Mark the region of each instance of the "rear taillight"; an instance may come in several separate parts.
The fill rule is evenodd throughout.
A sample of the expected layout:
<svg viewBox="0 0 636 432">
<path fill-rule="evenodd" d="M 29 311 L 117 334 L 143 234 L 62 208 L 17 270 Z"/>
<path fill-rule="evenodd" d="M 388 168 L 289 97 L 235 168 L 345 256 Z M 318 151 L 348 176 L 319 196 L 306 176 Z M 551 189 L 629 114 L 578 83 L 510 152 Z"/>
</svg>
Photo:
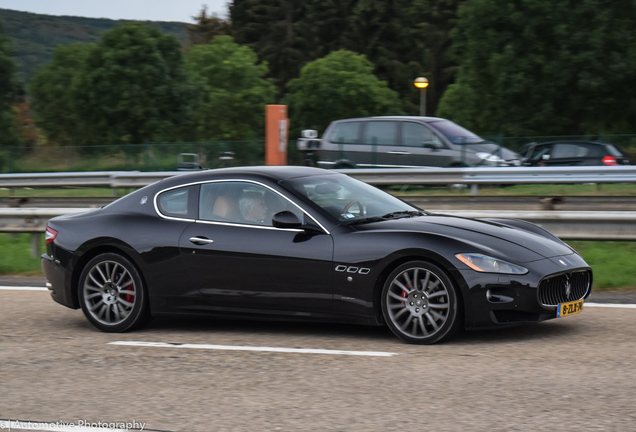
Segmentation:
<svg viewBox="0 0 636 432">
<path fill-rule="evenodd" d="M 611 166 L 619 165 L 615 157 L 611 156 L 605 156 L 602 160 L 603 164 Z"/>
<path fill-rule="evenodd" d="M 48 226 L 46 228 L 45 236 L 45 240 L 46 244 L 53 242 L 58 234 L 58 231 L 54 230 Z"/>
</svg>

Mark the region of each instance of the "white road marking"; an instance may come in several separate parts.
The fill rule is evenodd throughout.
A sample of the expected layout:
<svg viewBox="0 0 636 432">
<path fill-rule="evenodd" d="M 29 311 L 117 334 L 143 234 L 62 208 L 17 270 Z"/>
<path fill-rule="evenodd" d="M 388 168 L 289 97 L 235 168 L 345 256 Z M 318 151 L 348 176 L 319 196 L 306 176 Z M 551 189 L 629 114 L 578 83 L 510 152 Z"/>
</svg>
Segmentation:
<svg viewBox="0 0 636 432">
<path fill-rule="evenodd" d="M 339 350 L 317 349 L 288 348 L 278 347 L 235 346 L 221 345 L 197 344 L 178 344 L 158 342 L 124 341 L 115 341 L 108 344 L 115 345 L 145 347 L 174 348 L 202 349 L 213 350 L 228 350 L 247 351 L 268 352 L 289 353 L 312 354 L 347 355 L 360 356 L 373 356 L 388 357 L 398 355 L 398 353 L 373 351 L 349 351 Z"/>
<path fill-rule="evenodd" d="M 636 309 L 636 304 L 626 304 L 604 303 L 591 303 L 585 302 L 584 304 L 584 308 L 587 307 L 595 307 L 616 308 L 621 308 Z"/>
<path fill-rule="evenodd" d="M 18 286 L 0 286 L 0 290 L 13 290 L 34 291 L 49 291 L 48 288 L 44 287 L 38 287 Z"/>
</svg>

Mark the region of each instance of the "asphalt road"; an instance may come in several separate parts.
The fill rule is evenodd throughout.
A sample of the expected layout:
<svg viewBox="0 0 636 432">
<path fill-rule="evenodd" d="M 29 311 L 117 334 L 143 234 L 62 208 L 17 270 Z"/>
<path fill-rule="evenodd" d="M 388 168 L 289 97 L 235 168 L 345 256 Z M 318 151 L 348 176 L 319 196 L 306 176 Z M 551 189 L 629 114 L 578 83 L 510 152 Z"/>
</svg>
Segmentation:
<svg viewBox="0 0 636 432">
<path fill-rule="evenodd" d="M 0 291 L 0 419 L 47 422 L 145 423 L 144 430 L 169 431 L 398 431 L 634 431 L 636 423 L 636 368 L 636 309 L 585 307 L 581 314 L 534 325 L 491 331 L 467 332 L 446 343 L 432 346 L 415 346 L 402 343 L 386 329 L 348 325 L 236 321 L 156 319 L 144 330 L 123 334 L 105 334 L 93 329 L 80 312 L 67 309 L 53 302 L 46 291 Z M 239 351 L 236 347 L 269 347 L 377 352 L 373 355 L 325 354 L 266 351 Z M 133 341 L 217 345 L 216 349 L 197 349 L 174 345 L 162 347 L 112 345 L 117 341 Z"/>
</svg>

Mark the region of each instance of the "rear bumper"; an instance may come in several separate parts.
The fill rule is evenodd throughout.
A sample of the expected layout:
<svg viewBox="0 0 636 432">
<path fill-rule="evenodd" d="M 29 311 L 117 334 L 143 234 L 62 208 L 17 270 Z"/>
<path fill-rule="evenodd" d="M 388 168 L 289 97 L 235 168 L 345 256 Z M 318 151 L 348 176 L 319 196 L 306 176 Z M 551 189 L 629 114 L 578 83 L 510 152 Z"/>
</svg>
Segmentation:
<svg viewBox="0 0 636 432">
<path fill-rule="evenodd" d="M 48 281 L 47 287 L 51 290 L 51 296 L 56 302 L 73 309 L 78 309 L 79 307 L 76 300 L 72 295 L 70 285 L 70 278 L 68 274 L 61 265 L 47 254 L 43 254 L 41 257 L 41 263 L 42 269 Z"/>
</svg>

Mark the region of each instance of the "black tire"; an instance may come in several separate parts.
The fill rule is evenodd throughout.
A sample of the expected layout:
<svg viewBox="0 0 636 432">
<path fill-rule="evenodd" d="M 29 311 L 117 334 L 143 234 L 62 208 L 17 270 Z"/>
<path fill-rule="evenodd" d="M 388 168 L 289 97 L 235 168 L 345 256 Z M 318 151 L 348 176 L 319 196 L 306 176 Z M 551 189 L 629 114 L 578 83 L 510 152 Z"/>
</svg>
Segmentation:
<svg viewBox="0 0 636 432">
<path fill-rule="evenodd" d="M 87 263 L 82 272 L 78 284 L 78 290 L 80 305 L 87 319 L 97 328 L 102 331 L 115 333 L 129 331 L 144 325 L 151 319 L 146 289 L 135 266 L 127 259 L 115 253 L 105 253 L 95 257 Z"/>
<path fill-rule="evenodd" d="M 391 330 L 397 337 L 409 343 L 418 344 L 432 344 L 451 337 L 457 330 L 462 320 L 460 302 L 457 291 L 449 277 L 438 267 L 426 261 L 410 261 L 399 266 L 388 277 L 383 288 L 381 300 L 383 317 Z"/>
</svg>

